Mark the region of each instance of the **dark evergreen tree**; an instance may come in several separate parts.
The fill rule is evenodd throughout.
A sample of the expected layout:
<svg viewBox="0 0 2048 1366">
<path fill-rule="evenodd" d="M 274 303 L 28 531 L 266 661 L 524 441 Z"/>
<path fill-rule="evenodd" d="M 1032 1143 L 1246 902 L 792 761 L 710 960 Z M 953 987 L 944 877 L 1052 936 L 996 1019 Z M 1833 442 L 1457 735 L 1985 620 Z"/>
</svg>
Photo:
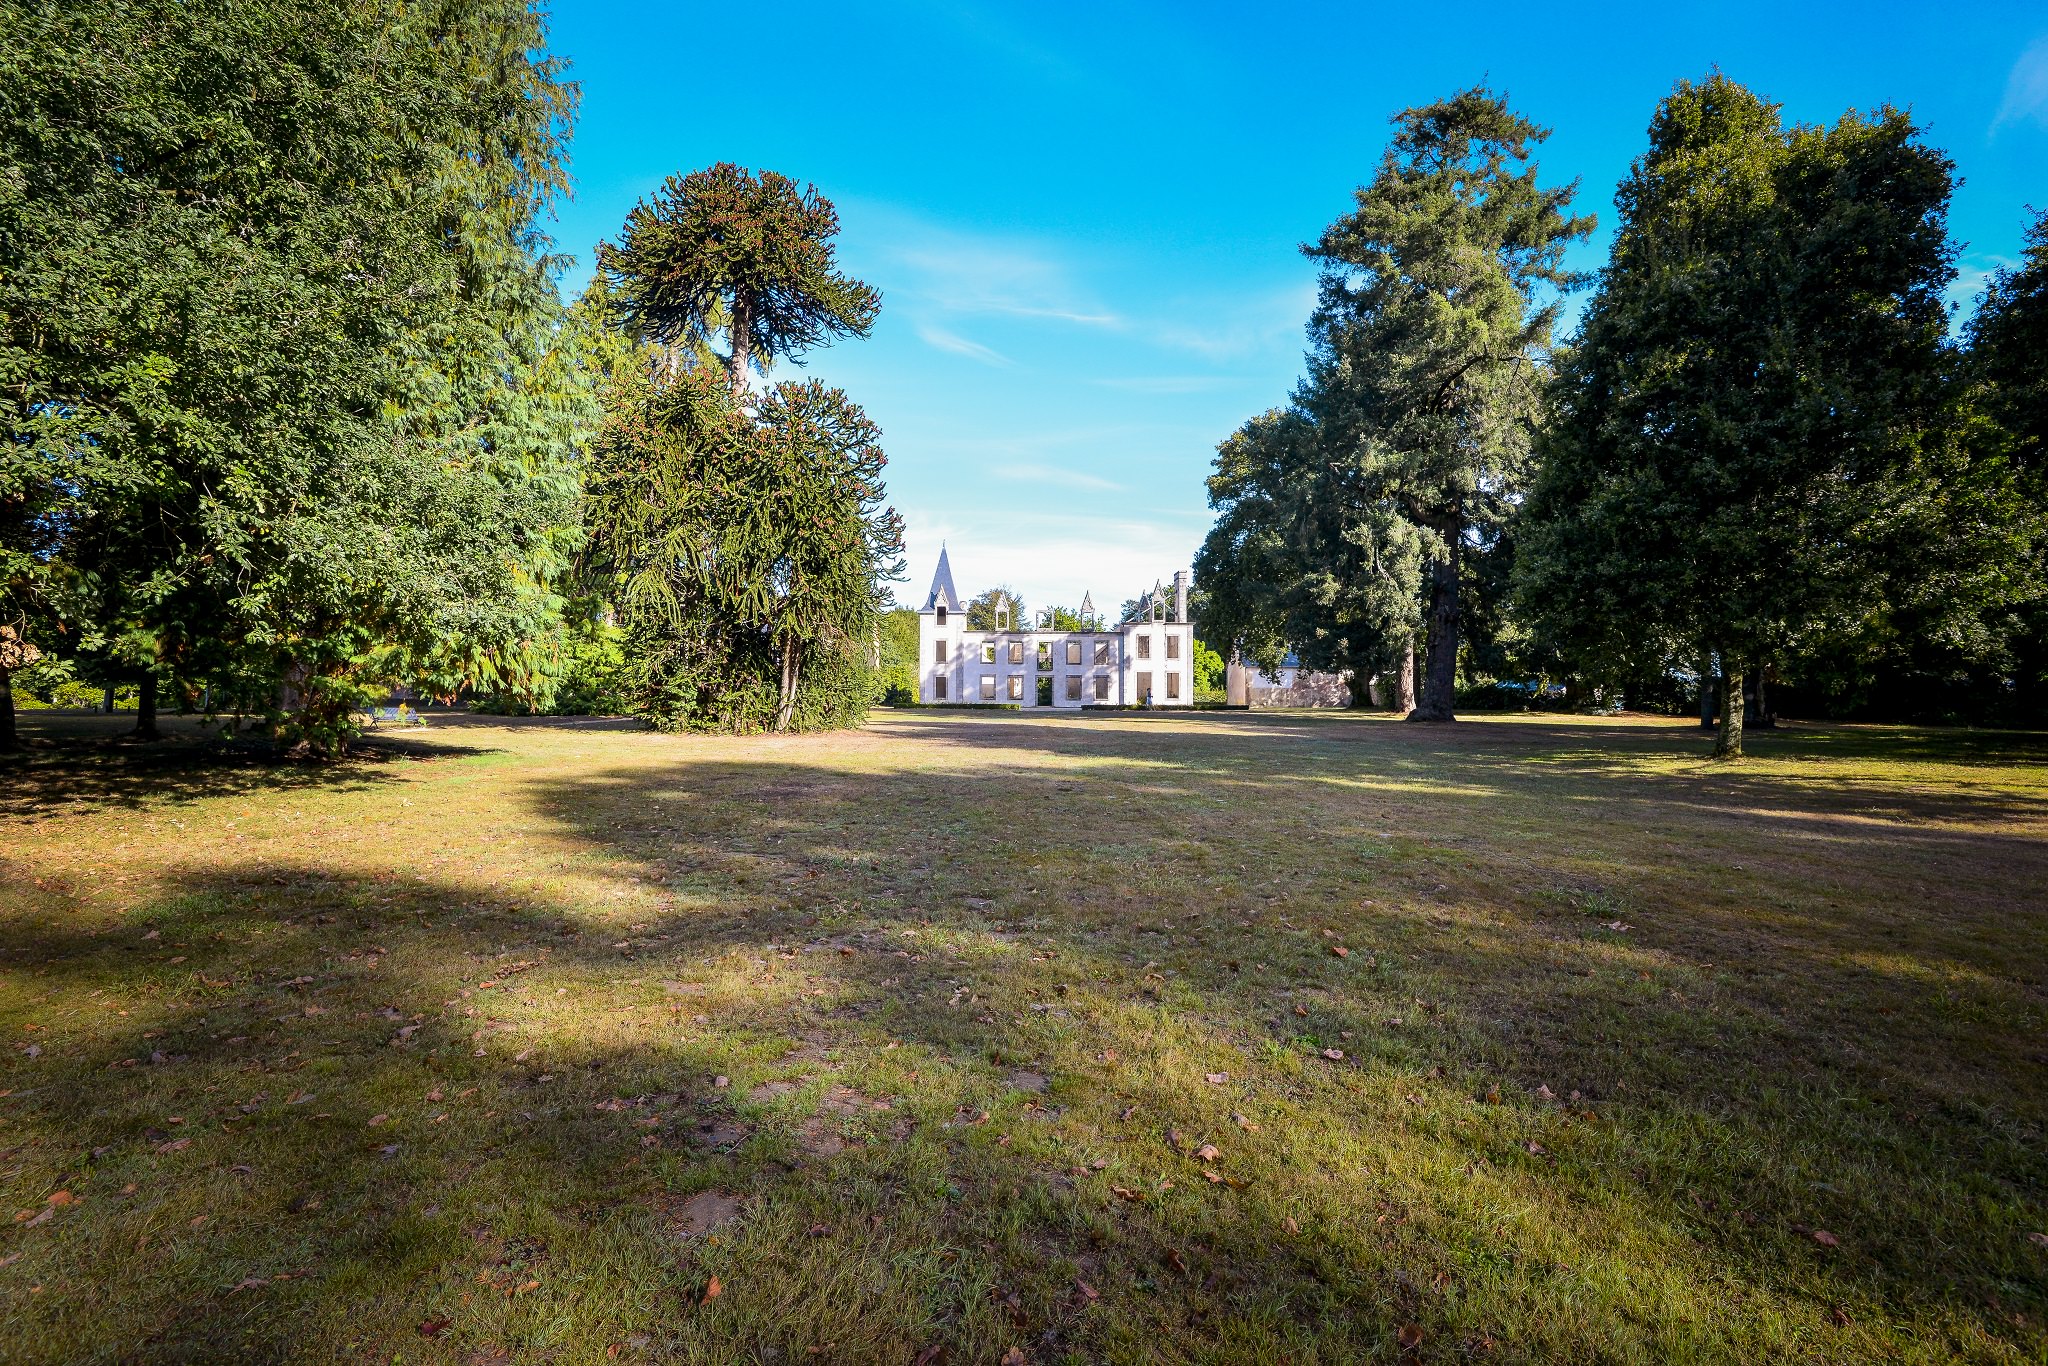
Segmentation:
<svg viewBox="0 0 2048 1366">
<path fill-rule="evenodd" d="M 1543 363 L 1560 306 L 1556 294 L 1574 281 L 1561 262 L 1566 245 L 1590 232 L 1594 220 L 1567 212 L 1577 185 L 1543 189 L 1532 152 L 1549 134 L 1511 109 L 1503 96 L 1476 88 L 1396 116 L 1397 131 L 1373 182 L 1357 191 L 1357 206 L 1307 251 L 1324 264 L 1319 307 L 1310 325 L 1316 344 L 1301 405 L 1316 418 L 1328 462 L 1328 495 L 1412 526 L 1423 540 L 1426 650 L 1420 699 L 1411 720 L 1452 720 L 1464 590 L 1462 561 L 1503 519 L 1522 483 Z"/>
<path fill-rule="evenodd" d="M 1612 258 L 1554 394 L 1555 416 L 1521 529 L 1522 600 L 1528 613 L 1577 655 L 1717 664 L 1724 684 L 1719 754 L 1740 755 L 1745 713 L 1757 714 L 1762 671 L 1827 638 L 1858 630 L 1902 593 L 1908 526 L 1927 527 L 1933 468 L 1952 425 L 1943 341 L 1950 250 L 1943 229 L 1951 166 L 1898 111 L 1846 117 L 1831 129 L 1783 127 L 1777 108 L 1718 75 L 1679 87 L 1658 109 L 1646 151 L 1617 195 L 1621 221 Z"/>
</svg>

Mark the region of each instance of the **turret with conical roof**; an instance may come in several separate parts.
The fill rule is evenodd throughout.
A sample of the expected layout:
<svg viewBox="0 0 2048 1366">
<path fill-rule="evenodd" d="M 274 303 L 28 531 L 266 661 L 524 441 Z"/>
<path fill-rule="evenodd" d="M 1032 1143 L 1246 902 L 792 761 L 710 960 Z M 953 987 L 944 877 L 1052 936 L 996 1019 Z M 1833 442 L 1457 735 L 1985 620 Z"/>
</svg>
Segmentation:
<svg viewBox="0 0 2048 1366">
<path fill-rule="evenodd" d="M 942 546 L 928 599 L 922 610 L 931 611 L 942 606 L 951 612 L 961 611 L 961 605 L 954 584 L 946 549 Z"/>
</svg>

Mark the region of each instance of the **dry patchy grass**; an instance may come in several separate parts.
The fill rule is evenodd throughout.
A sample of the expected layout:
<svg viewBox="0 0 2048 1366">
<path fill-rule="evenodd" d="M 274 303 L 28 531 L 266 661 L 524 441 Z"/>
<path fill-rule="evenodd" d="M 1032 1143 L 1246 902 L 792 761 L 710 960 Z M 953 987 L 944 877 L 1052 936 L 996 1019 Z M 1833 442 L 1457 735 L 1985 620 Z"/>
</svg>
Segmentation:
<svg viewBox="0 0 2048 1366">
<path fill-rule="evenodd" d="M 59 745 L 0 775 L 0 1168 L 12 1223 L 0 1236 L 0 1358 L 12 1361 L 878 1362 L 1115 1361 L 2042 1361 L 2047 1354 L 2048 744 L 2027 737 L 1813 726 L 1761 738 L 1746 764 L 1711 766 L 1695 731 L 1672 722 L 1522 719 L 1429 728 L 1336 714 L 1064 717 L 894 713 L 853 735 L 768 739 L 671 738 L 587 723 L 449 722 L 331 768 L 280 767 L 188 740 L 154 751 Z M 105 723 L 43 714 L 26 724 L 76 736 Z"/>
</svg>

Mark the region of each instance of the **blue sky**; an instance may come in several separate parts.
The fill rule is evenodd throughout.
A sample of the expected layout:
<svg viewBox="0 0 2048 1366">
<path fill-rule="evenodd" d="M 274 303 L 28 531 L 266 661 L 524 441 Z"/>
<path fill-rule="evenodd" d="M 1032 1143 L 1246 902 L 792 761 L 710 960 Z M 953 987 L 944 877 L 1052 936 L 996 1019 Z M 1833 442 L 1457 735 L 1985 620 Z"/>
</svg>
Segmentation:
<svg viewBox="0 0 2048 1366">
<path fill-rule="evenodd" d="M 814 183 L 842 212 L 841 262 L 885 296 L 874 336 L 814 353 L 803 371 L 844 387 L 885 430 L 891 499 L 908 520 L 910 571 L 898 597 L 921 601 L 943 539 L 963 592 L 1008 582 L 1034 607 L 1093 594 L 1107 608 L 1189 562 L 1210 521 L 1203 484 L 1216 444 L 1247 417 L 1283 401 L 1299 374 L 1315 272 L 1296 248 L 1349 206 L 1351 189 L 1371 175 L 1394 111 L 1485 80 L 1555 133 L 1541 153 L 1546 179 L 1582 181 L 1578 207 L 1602 220 L 1575 265 L 1598 267 L 1612 226 L 1612 194 L 1672 82 L 1718 67 L 1811 123 L 1887 102 L 1910 107 L 1964 176 L 1950 219 L 1961 250 L 1958 301 L 2018 253 L 2026 204 L 2048 205 L 2048 7 L 2041 4 L 1630 5 L 1553 7 L 1128 4 L 619 5 L 557 0 L 551 38 L 584 92 L 572 153 L 576 192 L 554 227 L 575 290 L 589 274 L 594 246 L 667 176 L 727 159 Z"/>
</svg>

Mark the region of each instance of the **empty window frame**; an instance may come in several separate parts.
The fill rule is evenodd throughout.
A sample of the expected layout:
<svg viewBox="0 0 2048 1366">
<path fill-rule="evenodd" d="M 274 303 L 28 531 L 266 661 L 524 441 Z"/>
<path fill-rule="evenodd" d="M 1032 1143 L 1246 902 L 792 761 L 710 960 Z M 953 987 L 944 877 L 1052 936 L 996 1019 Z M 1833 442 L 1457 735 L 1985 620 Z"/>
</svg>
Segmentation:
<svg viewBox="0 0 2048 1366">
<path fill-rule="evenodd" d="M 1109 641 L 1098 641 L 1094 643 L 1093 663 L 1097 665 L 1108 665 L 1111 661 Z"/>
<path fill-rule="evenodd" d="M 1166 686 L 1165 696 L 1169 700 L 1177 700 L 1180 696 L 1180 683 L 1181 675 L 1177 672 L 1168 671 L 1165 676 Z"/>
<path fill-rule="evenodd" d="M 1020 701 L 1023 697 L 1024 679 L 1018 675 L 1011 675 L 1008 679 L 1008 698 L 1013 701 Z"/>
<path fill-rule="evenodd" d="M 996 654 L 996 648 L 994 642 L 983 642 L 980 647 L 980 658 L 982 663 L 991 664 L 995 662 Z"/>
<path fill-rule="evenodd" d="M 947 625 L 948 615 L 948 610 L 946 606 L 941 605 L 936 607 L 936 613 L 935 620 L 937 625 L 942 626 Z"/>
<path fill-rule="evenodd" d="M 1066 663 L 1071 666 L 1079 666 L 1082 662 L 1082 642 L 1075 640 L 1070 640 L 1065 643 L 1065 655 Z"/>
<path fill-rule="evenodd" d="M 1065 680 L 1065 696 L 1067 701 L 1081 701 L 1083 680 L 1079 674 L 1069 674 Z"/>
<path fill-rule="evenodd" d="M 1166 656 L 1167 660 L 1176 660 L 1180 658 L 1180 638 L 1178 633 L 1167 633 L 1165 638 Z"/>
<path fill-rule="evenodd" d="M 1136 638 L 1136 657 L 1141 660 L 1151 658 L 1151 638 L 1149 633 L 1137 633 Z"/>
<path fill-rule="evenodd" d="M 983 700 L 994 700 L 996 696 L 996 676 L 985 674 L 980 677 L 980 695 Z"/>
<path fill-rule="evenodd" d="M 1008 662 L 1014 665 L 1022 664 L 1024 657 L 1024 644 L 1020 641 L 1011 641 L 1008 646 Z"/>
<path fill-rule="evenodd" d="M 947 699 L 947 679 L 942 676 L 934 680 L 934 694 L 935 700 L 943 701 Z"/>
<path fill-rule="evenodd" d="M 1037 643 L 1036 650 L 1036 668 L 1042 672 L 1049 672 L 1053 669 L 1052 646 L 1050 642 L 1042 641 Z"/>
<path fill-rule="evenodd" d="M 934 642 L 934 662 L 941 664 L 947 663 L 947 641 L 941 640 Z"/>
<path fill-rule="evenodd" d="M 1137 691 L 1137 699 L 1140 704 L 1147 704 L 1151 701 L 1153 678 L 1152 673 L 1147 672 L 1136 675 Z"/>
<path fill-rule="evenodd" d="M 1106 675 L 1097 675 L 1094 680 L 1094 696 L 1097 701 L 1106 701 L 1109 697 L 1111 679 Z"/>
</svg>

